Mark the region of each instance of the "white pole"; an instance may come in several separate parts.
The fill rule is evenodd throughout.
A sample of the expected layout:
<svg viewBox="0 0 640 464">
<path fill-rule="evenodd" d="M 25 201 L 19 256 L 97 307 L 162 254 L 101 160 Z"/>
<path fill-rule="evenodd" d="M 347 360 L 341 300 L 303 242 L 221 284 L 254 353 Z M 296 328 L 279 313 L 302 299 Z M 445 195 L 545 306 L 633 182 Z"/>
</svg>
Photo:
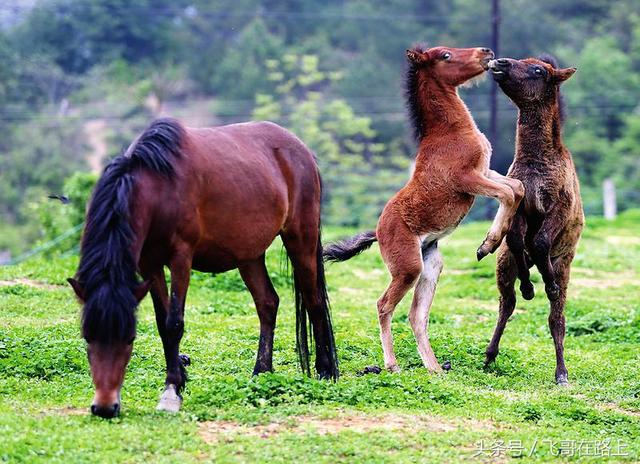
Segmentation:
<svg viewBox="0 0 640 464">
<path fill-rule="evenodd" d="M 615 186 L 613 180 L 608 178 L 603 181 L 603 205 L 604 215 L 605 219 L 610 220 L 615 220 L 617 212 L 616 197 Z"/>
</svg>

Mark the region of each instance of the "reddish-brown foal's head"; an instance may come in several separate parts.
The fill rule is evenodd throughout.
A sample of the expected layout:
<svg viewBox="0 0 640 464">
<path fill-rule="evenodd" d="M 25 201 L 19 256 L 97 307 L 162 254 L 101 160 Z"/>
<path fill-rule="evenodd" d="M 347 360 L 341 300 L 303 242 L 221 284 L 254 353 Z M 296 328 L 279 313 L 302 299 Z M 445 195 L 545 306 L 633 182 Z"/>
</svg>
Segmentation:
<svg viewBox="0 0 640 464">
<path fill-rule="evenodd" d="M 488 62 L 494 57 L 494 53 L 488 48 L 461 48 L 441 47 L 442 46 L 428 49 L 417 47 L 407 50 L 407 58 L 414 65 L 429 72 L 430 78 L 442 84 L 455 87 L 481 74 L 488 69 Z"/>
<path fill-rule="evenodd" d="M 489 66 L 494 79 L 509 98 L 519 107 L 534 103 L 544 103 L 553 104 L 556 100 L 557 91 L 560 84 L 571 77 L 575 73 L 576 68 L 559 69 L 553 65 L 551 59 L 543 61 L 539 59 L 530 58 L 519 60 L 508 58 L 500 58 L 490 62 Z"/>
</svg>

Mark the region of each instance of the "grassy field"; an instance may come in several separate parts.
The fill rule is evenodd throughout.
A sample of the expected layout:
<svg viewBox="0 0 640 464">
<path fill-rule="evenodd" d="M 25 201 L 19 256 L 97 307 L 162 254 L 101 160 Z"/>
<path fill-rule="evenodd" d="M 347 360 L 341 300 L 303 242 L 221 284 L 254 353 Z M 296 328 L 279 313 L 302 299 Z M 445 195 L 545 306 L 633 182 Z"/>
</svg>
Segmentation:
<svg viewBox="0 0 640 464">
<path fill-rule="evenodd" d="M 236 272 L 215 276 L 194 274 L 187 302 L 186 332 L 181 349 L 192 358 L 182 412 L 173 416 L 153 410 L 163 386 L 164 362 L 149 297 L 139 308 L 138 336 L 122 393 L 122 415 L 111 422 L 89 416 L 88 409 L 93 393 L 83 341 L 79 336 L 78 307 L 64 279 L 74 273 L 78 258 L 35 259 L 14 267 L 0 267 L 0 460 L 15 462 L 288 462 L 301 459 L 310 462 L 424 462 L 503 461 L 519 457 L 526 461 L 589 460 L 636 461 L 640 460 L 640 213 L 629 213 L 612 223 L 590 218 L 574 263 L 567 314 L 566 356 L 571 386 L 563 389 L 553 383 L 555 356 L 547 325 L 548 306 L 538 274 L 534 273 L 537 297 L 529 303 L 519 298 L 516 311 L 507 329 L 495 367 L 483 371 L 483 353 L 494 327 L 497 309 L 493 256 L 478 264 L 474 254 L 488 224 L 465 225 L 441 243 L 445 265 L 431 314 L 431 341 L 439 361 L 450 361 L 453 369 L 444 375 L 429 375 L 421 365 L 407 317 L 408 297 L 396 311 L 393 328 L 401 374 L 357 375 L 366 365 L 382 364 L 375 303 L 389 279 L 375 247 L 350 262 L 329 266 L 327 272 L 342 374 L 338 383 L 306 379 L 300 373 L 294 348 L 294 324 L 292 296 L 276 243 L 269 254 L 269 268 L 281 298 L 274 359 L 276 373 L 250 377 L 258 340 L 258 321 L 251 299 Z M 327 240 L 353 231 L 327 229 Z"/>
</svg>

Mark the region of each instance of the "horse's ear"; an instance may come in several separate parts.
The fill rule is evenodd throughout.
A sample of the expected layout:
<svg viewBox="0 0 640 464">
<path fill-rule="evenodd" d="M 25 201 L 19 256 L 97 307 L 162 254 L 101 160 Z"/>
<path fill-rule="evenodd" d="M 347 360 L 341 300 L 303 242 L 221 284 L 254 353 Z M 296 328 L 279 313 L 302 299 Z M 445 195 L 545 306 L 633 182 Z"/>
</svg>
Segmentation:
<svg viewBox="0 0 640 464">
<path fill-rule="evenodd" d="M 83 303 L 85 302 L 85 292 L 83 287 L 82 286 L 76 279 L 72 278 L 68 278 L 67 280 L 69 284 L 70 284 L 79 300 Z"/>
<path fill-rule="evenodd" d="M 554 76 L 555 80 L 559 83 L 561 83 L 567 80 L 568 79 L 576 72 L 577 68 L 573 67 L 571 68 L 560 69 L 554 70 Z"/>
<path fill-rule="evenodd" d="M 138 285 L 134 291 L 134 295 L 138 303 L 145 297 L 151 286 L 153 281 L 152 279 L 148 279 L 150 280 L 145 280 L 145 281 Z"/>
<path fill-rule="evenodd" d="M 407 58 L 410 62 L 414 63 L 419 64 L 426 62 L 429 58 L 428 51 L 421 52 L 415 49 L 407 49 L 406 52 Z"/>
</svg>

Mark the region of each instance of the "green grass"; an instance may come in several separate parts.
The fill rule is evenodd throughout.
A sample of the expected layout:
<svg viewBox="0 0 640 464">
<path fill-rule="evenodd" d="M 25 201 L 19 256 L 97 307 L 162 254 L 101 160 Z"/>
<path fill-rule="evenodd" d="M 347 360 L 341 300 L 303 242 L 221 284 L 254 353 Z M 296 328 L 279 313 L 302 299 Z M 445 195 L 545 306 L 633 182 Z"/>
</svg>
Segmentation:
<svg viewBox="0 0 640 464">
<path fill-rule="evenodd" d="M 15 462 L 290 462 L 301 458 L 313 462 L 462 462 L 473 458 L 484 462 L 522 454 L 525 461 L 600 460 L 604 452 L 627 455 L 607 457 L 612 461 L 640 460 L 640 238 L 640 214 L 631 211 L 615 222 L 590 219 L 574 263 L 567 309 L 566 359 L 572 386 L 562 389 L 553 384 L 555 357 L 547 325 L 548 305 L 538 276 L 535 272 L 537 297 L 529 303 L 519 299 L 517 309 L 505 332 L 496 366 L 483 370 L 483 353 L 496 321 L 497 295 L 494 280 L 495 256 L 477 264 L 474 252 L 489 225 L 481 222 L 463 226 L 441 244 L 446 263 L 432 310 L 430 329 L 432 344 L 440 362 L 450 360 L 453 370 L 443 375 L 429 375 L 421 365 L 407 317 L 409 297 L 395 311 L 393 330 L 401 374 L 357 375 L 366 365 L 382 364 L 375 303 L 389 279 L 376 247 L 347 263 L 329 266 L 327 272 L 342 374 L 338 383 L 307 379 L 300 374 L 294 349 L 294 324 L 292 296 L 280 258 L 280 245 L 275 243 L 268 256 L 270 271 L 281 298 L 274 357 L 275 373 L 251 378 L 258 337 L 258 320 L 249 295 L 236 272 L 215 276 L 194 273 L 186 307 L 186 332 L 181 349 L 192 358 L 182 412 L 172 416 L 154 411 L 164 380 L 164 363 L 149 298 L 139 308 L 138 336 L 122 393 L 122 416 L 110 421 L 91 417 L 87 412 L 93 393 L 83 342 L 78 333 L 78 306 L 64 280 L 74 273 L 77 258 L 35 259 L 17 266 L 0 268 L 0 432 L 0 460 Z M 329 418 L 334 425 L 347 424 L 355 418 L 372 421 L 367 427 L 338 427 L 325 434 L 317 422 Z M 326 240 L 353 232 L 327 228 Z M 503 456 L 490 458 L 491 448 Z"/>
</svg>

